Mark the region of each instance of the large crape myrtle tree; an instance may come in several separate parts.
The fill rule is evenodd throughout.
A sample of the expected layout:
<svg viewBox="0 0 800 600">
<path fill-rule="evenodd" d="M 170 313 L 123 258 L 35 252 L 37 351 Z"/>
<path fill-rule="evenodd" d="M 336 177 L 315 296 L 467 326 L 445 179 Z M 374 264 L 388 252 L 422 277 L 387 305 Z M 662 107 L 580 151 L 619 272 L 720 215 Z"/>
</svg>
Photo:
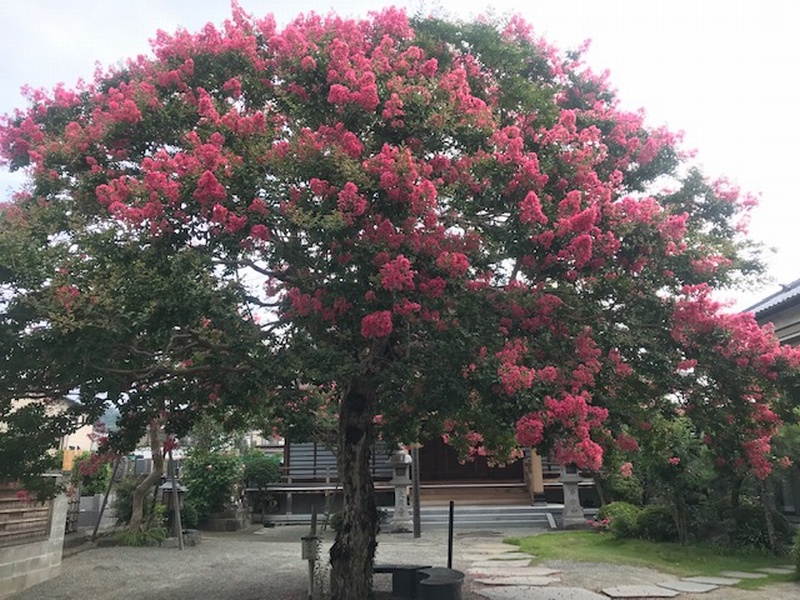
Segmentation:
<svg viewBox="0 0 800 600">
<path fill-rule="evenodd" d="M 220 30 L 208 24 L 201 32 L 157 33 L 151 57 L 140 57 L 73 90 L 29 91 L 30 108 L 9 117 L 0 132 L 3 156 L 12 168 L 26 168 L 31 182 L 3 211 L 3 227 L 20 234 L 41 210 L 62 216 L 32 232 L 51 261 L 34 285 L 12 285 L 19 303 L 28 295 L 51 298 L 48 335 L 78 334 L 94 310 L 138 311 L 107 289 L 93 305 L 94 288 L 103 282 L 69 240 L 86 237 L 141 250 L 159 274 L 175 259 L 191 265 L 175 276 L 175 294 L 192 289 L 185 317 L 173 312 L 101 346 L 108 361 L 53 361 L 49 368 L 71 384 L 101 373 L 117 375 L 115 395 L 129 413 L 149 395 L 165 396 L 168 384 L 192 395 L 179 406 L 245 415 L 261 392 L 281 415 L 311 410 L 310 390 L 318 390 L 338 416 L 337 453 L 344 500 L 343 522 L 331 552 L 333 599 L 369 599 L 377 525 L 369 457 L 378 426 L 389 439 L 411 442 L 442 434 L 466 452 L 490 453 L 501 462 L 528 445 L 585 469 L 597 469 L 620 431 L 635 432 L 655 412 L 686 415 L 725 458 L 764 477 L 772 465 L 770 439 L 790 403 L 778 393 L 799 359 L 746 315 L 729 315 L 712 299 L 712 289 L 756 274 L 761 265 L 742 235 L 751 201 L 723 182 L 710 182 L 688 164 L 674 134 L 645 126 L 642 114 L 622 111 L 606 81 L 582 65 L 579 53 L 561 53 L 541 41 L 516 17 L 501 25 L 410 18 L 393 8 L 360 20 L 305 15 L 280 30 L 272 17 L 253 18 L 234 5 L 233 16 Z M 89 396 L 105 398 L 95 378 Z M 17 327 L 18 338 L 36 333 L 36 328 Z M 147 345 L 143 354 L 130 338 L 136 334 Z"/>
</svg>

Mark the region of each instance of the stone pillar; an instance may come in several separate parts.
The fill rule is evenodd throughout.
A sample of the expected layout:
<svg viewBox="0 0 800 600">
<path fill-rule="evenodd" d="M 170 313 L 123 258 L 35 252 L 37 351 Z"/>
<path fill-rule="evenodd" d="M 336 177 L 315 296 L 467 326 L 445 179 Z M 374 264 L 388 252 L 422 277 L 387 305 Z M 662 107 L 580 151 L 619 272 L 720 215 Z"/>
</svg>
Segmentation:
<svg viewBox="0 0 800 600">
<path fill-rule="evenodd" d="M 580 503 L 579 492 L 579 484 L 582 478 L 578 471 L 576 465 L 570 465 L 562 466 L 561 475 L 558 481 L 562 484 L 564 500 L 564 505 L 561 520 L 559 524 L 562 529 L 571 529 L 586 527 L 586 520 L 583 509 Z"/>
<path fill-rule="evenodd" d="M 408 487 L 411 483 L 410 474 L 411 456 L 403 448 L 398 448 L 391 457 L 389 461 L 393 469 L 393 477 L 390 483 L 394 485 L 395 495 L 394 514 L 389 526 L 390 533 L 403 533 L 412 531 L 412 521 L 408 503 Z"/>
</svg>

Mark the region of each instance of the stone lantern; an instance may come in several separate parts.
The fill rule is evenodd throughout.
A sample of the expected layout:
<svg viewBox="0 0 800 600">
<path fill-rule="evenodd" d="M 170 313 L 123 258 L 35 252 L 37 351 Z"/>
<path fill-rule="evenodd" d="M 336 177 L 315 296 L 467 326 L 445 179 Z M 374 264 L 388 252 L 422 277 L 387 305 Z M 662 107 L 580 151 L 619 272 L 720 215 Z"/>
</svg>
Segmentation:
<svg viewBox="0 0 800 600">
<path fill-rule="evenodd" d="M 388 460 L 393 470 L 393 477 L 390 482 L 394 486 L 395 492 L 395 497 L 394 514 L 389 526 L 389 531 L 394 533 L 411 532 L 412 521 L 408 505 L 408 487 L 411 483 L 410 474 L 410 467 L 412 459 L 408 452 L 399 447 Z"/>
<path fill-rule="evenodd" d="M 564 498 L 564 504 L 560 526 L 564 529 L 578 528 L 586 526 L 586 521 L 583 509 L 580 503 L 579 492 L 579 484 L 583 478 L 579 473 L 576 464 L 569 464 L 562 467 L 562 471 L 559 481 L 562 485 Z"/>
<path fill-rule="evenodd" d="M 178 508 L 183 508 L 184 498 L 188 488 L 180 484 L 175 482 L 171 479 L 166 479 L 159 487 L 159 495 L 162 503 L 166 505 L 169 510 L 174 510 L 175 495 L 175 491 L 177 491 Z"/>
</svg>

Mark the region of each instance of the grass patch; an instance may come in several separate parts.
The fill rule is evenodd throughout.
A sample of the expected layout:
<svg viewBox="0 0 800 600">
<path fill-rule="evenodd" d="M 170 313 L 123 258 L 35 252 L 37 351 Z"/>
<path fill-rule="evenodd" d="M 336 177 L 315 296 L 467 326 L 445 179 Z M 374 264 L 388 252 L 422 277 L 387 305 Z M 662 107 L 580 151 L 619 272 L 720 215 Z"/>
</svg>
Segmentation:
<svg viewBox="0 0 800 600">
<path fill-rule="evenodd" d="M 521 551 L 534 555 L 534 561 L 561 560 L 627 565 L 654 569 L 681 577 L 704 575 L 717 575 L 722 571 L 753 571 L 760 568 L 785 565 L 791 562 L 789 557 L 777 557 L 770 554 L 755 551 L 733 550 L 702 544 L 686 544 L 656 543 L 643 540 L 629 539 L 617 539 L 610 535 L 587 531 L 567 531 L 540 534 L 523 538 L 513 538 L 505 541 L 518 545 Z M 746 580 L 737 586 L 746 589 L 757 589 L 767 584 L 799 580 L 797 573 L 788 575 L 773 575 L 757 580 Z"/>
<path fill-rule="evenodd" d="M 769 575 L 765 578 L 753 580 L 743 580 L 734 587 L 736 587 L 747 590 L 757 590 L 762 588 L 766 585 L 781 583 L 790 583 L 799 581 L 798 575 L 796 574 L 776 575 Z"/>
</svg>

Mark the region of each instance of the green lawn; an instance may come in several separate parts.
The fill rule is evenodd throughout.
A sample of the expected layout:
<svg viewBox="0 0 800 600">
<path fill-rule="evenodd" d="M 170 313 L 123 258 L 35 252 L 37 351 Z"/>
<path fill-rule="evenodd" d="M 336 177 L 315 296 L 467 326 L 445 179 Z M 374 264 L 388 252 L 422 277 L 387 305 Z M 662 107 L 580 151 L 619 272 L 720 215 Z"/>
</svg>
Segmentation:
<svg viewBox="0 0 800 600">
<path fill-rule="evenodd" d="M 534 555 L 535 562 L 551 559 L 620 564 L 650 568 L 683 577 L 701 575 L 717 575 L 720 571 L 735 570 L 751 571 L 759 568 L 790 564 L 792 559 L 759 552 L 732 551 L 708 545 L 692 544 L 682 546 L 678 544 L 660 543 L 629 539 L 619 540 L 606 533 L 586 531 L 568 531 L 541 534 L 523 538 L 513 538 L 506 541 L 519 545 L 521 551 Z M 744 581 L 738 587 L 753 589 L 771 583 L 798 580 L 797 574 L 789 575 L 772 575 L 764 579 Z"/>
</svg>

